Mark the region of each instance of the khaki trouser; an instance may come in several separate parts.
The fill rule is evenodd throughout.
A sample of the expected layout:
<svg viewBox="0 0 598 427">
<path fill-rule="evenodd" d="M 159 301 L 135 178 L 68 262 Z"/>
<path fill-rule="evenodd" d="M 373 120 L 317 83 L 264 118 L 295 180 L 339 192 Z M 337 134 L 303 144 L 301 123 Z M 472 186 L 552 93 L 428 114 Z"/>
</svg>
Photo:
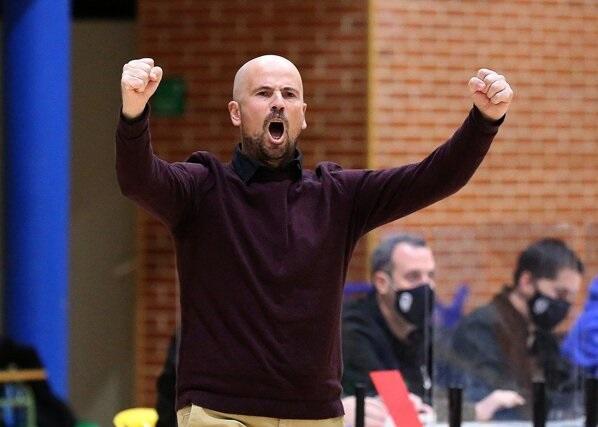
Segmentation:
<svg viewBox="0 0 598 427">
<path fill-rule="evenodd" d="M 315 420 L 291 419 L 282 419 L 265 417 L 229 414 L 215 411 L 200 407 L 195 405 L 191 405 L 179 410 L 177 414 L 178 427 L 343 427 L 343 417 Z"/>
</svg>

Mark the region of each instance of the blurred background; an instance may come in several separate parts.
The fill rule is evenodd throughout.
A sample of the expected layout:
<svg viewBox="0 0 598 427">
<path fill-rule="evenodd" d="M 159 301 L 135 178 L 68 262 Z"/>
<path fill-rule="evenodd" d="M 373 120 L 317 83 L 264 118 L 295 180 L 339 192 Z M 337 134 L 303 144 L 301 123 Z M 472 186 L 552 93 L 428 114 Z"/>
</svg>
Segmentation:
<svg viewBox="0 0 598 427">
<path fill-rule="evenodd" d="M 583 306 L 587 284 L 598 272 L 598 3 L 594 0 L 421 1 L 407 0 L 141 0 L 115 2 L 73 2 L 70 6 L 70 174 L 68 238 L 68 399 L 78 416 L 108 426 L 114 413 L 126 407 L 155 404 L 155 386 L 176 321 L 176 276 L 173 251 L 167 230 L 120 195 L 115 179 L 113 139 L 120 104 L 119 81 L 123 64 L 133 57 L 152 57 L 164 70 L 163 91 L 152 116 L 153 147 L 165 160 L 180 161 L 196 150 L 212 151 L 224 162 L 230 158 L 237 136 L 226 111 L 236 69 L 250 58 L 267 53 L 283 55 L 296 64 L 303 76 L 308 125 L 299 142 L 309 169 L 322 159 L 339 163 L 345 168 L 381 168 L 417 161 L 446 139 L 461 123 L 471 106 L 466 83 L 480 67 L 491 68 L 506 76 L 517 95 L 488 156 L 470 183 L 455 196 L 374 232 L 360 243 L 351 262 L 349 282 L 368 281 L 367 253 L 382 236 L 397 230 L 417 231 L 426 237 L 436 256 L 439 298 L 450 301 L 460 283 L 471 285 L 466 311 L 484 303 L 510 280 L 518 252 L 534 239 L 549 236 L 562 238 L 580 254 L 587 267 L 583 288 L 565 329 Z M 5 132 L 2 138 L 2 170 L 11 161 Z M 12 201 L 1 193 L 5 210 Z M 2 236 L 11 233 L 2 222 Z"/>
</svg>

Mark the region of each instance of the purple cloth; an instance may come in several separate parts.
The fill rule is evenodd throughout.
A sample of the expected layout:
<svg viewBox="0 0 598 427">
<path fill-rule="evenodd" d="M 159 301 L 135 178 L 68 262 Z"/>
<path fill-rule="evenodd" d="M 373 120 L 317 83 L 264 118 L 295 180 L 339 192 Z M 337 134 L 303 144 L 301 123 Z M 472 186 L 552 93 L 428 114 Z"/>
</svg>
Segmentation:
<svg viewBox="0 0 598 427">
<path fill-rule="evenodd" d="M 420 163 L 384 170 L 344 170 L 334 163 L 322 162 L 313 170 L 286 171 L 258 170 L 250 175 L 234 166 L 247 163 L 238 151 L 233 162 L 224 164 L 207 152 L 196 152 L 185 162 L 170 164 L 155 156 L 151 148 L 148 111 L 138 120 L 127 122 L 121 116 L 116 135 L 116 169 L 121 191 L 166 224 L 175 242 L 180 288 L 181 324 L 177 373 L 177 408 L 193 404 L 224 412 L 280 418 L 317 419 L 342 416 L 340 321 L 343 286 L 352 252 L 359 238 L 372 229 L 423 208 L 457 191 L 469 180 L 487 152 L 500 122 L 488 122 L 475 107 L 453 136 Z"/>
</svg>

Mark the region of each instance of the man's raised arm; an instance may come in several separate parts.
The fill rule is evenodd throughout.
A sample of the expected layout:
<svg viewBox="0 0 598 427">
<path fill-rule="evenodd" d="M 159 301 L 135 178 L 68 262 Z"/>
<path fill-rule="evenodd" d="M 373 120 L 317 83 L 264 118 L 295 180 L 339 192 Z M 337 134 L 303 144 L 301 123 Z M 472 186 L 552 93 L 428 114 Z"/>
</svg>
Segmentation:
<svg viewBox="0 0 598 427">
<path fill-rule="evenodd" d="M 354 178 L 360 179 L 356 186 L 356 208 L 358 223 L 356 230 L 360 230 L 362 234 L 374 228 L 414 212 L 453 194 L 465 185 L 472 176 L 486 154 L 513 97 L 513 91 L 503 76 L 491 70 L 483 68 L 468 80 L 468 86 L 474 107 L 463 124 L 448 140 L 420 162 L 396 168 L 368 171 L 364 174 L 357 173 Z"/>
<path fill-rule="evenodd" d="M 134 59 L 124 65 L 121 79 L 122 111 L 116 134 L 116 167 L 118 180 L 122 193 L 136 202 L 170 227 L 176 226 L 187 210 L 194 208 L 197 201 L 197 189 L 207 176 L 207 169 L 202 165 L 195 163 L 177 163 L 171 164 L 159 158 L 153 153 L 149 128 L 149 112 L 148 101 L 158 87 L 163 73 L 161 68 L 154 65 L 154 60 L 150 58 Z"/>
</svg>

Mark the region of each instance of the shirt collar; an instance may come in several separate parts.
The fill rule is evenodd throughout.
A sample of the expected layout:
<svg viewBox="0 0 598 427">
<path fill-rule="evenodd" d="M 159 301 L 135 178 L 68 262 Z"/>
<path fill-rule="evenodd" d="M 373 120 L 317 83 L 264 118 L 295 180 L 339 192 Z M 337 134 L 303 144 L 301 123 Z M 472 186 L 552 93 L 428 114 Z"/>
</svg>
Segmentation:
<svg viewBox="0 0 598 427">
<path fill-rule="evenodd" d="M 246 183 L 253 179 L 266 180 L 276 180 L 282 178 L 289 177 L 293 180 L 301 179 L 302 173 L 302 166 L 303 154 L 296 148 L 294 158 L 289 161 L 286 165 L 279 169 L 273 169 L 265 165 L 260 162 L 250 158 L 241 151 L 241 144 L 238 144 L 233 155 L 232 163 L 233 169 L 242 180 Z"/>
</svg>

